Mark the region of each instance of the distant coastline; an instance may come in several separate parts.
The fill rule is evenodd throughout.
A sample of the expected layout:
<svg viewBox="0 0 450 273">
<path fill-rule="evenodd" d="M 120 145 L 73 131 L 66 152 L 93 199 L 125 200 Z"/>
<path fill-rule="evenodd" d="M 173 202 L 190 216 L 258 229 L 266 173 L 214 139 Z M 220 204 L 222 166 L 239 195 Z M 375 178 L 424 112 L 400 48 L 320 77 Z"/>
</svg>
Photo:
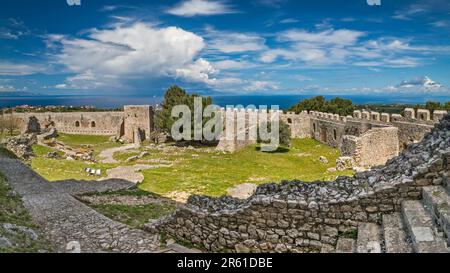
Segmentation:
<svg viewBox="0 0 450 273">
<path fill-rule="evenodd" d="M 143 104 L 148 104 L 153 105 L 161 103 L 163 97 L 145 96 L 98 96 L 86 95 L 82 96 L 70 95 L 59 95 L 3 96 L 0 95 L 0 108 L 13 107 L 22 105 L 41 106 L 93 106 L 99 108 L 116 108 L 124 105 Z M 312 97 L 318 94 L 311 95 L 212 95 L 214 104 L 224 107 L 228 105 L 241 105 L 245 106 L 250 105 L 278 105 L 282 109 L 288 108 L 303 99 Z M 381 95 L 323 95 L 328 99 L 338 96 L 344 98 L 351 99 L 353 103 L 358 105 L 365 104 L 423 104 L 430 100 L 441 102 L 450 101 L 450 95 L 428 96 L 403 96 Z"/>
</svg>

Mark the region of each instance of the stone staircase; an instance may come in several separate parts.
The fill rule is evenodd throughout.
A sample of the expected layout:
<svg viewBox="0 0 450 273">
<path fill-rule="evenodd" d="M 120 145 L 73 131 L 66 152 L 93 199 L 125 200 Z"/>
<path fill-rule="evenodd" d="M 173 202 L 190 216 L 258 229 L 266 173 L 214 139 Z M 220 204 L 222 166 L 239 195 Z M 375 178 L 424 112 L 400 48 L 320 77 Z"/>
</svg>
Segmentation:
<svg viewBox="0 0 450 273">
<path fill-rule="evenodd" d="M 334 252 L 339 253 L 446 253 L 450 253 L 450 182 L 445 186 L 431 186 L 423 188 L 422 201 L 414 200 L 410 200 L 402 202 L 402 210 L 398 213 L 383 215 L 381 225 L 370 223 L 361 223 L 358 227 L 358 234 L 357 239 L 345 238 L 339 238 Z"/>
</svg>

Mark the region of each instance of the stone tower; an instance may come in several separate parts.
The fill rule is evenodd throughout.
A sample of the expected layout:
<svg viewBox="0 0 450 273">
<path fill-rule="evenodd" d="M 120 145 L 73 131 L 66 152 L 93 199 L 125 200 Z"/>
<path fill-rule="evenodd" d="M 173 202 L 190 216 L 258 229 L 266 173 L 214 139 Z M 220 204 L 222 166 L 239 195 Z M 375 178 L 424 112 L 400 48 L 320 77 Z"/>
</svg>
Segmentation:
<svg viewBox="0 0 450 273">
<path fill-rule="evenodd" d="M 148 105 L 128 105 L 124 107 L 124 134 L 123 138 L 128 142 L 137 143 L 149 138 L 154 129 L 153 116 L 154 118 L 154 111 L 152 107 Z"/>
</svg>

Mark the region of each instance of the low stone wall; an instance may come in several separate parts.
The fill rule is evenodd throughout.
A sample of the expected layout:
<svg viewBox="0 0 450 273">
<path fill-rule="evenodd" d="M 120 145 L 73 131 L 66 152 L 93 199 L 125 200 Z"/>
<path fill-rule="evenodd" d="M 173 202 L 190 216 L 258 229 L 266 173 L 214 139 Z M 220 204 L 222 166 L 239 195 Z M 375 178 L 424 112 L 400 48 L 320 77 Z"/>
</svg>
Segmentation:
<svg viewBox="0 0 450 273">
<path fill-rule="evenodd" d="M 147 224 L 148 229 L 158 229 L 178 238 L 198 244 L 211 251 L 262 252 L 318 252 L 323 246 L 335 244 L 341 232 L 355 230 L 359 222 L 379 222 L 383 213 L 399 211 L 403 200 L 410 199 L 417 199 L 421 197 L 421 187 L 432 184 L 437 185 L 450 176 L 450 116 L 447 116 L 421 143 L 409 146 L 401 155 L 390 160 L 384 168 L 358 173 L 353 177 L 339 177 L 336 181 L 308 183 L 297 181 L 283 182 L 279 184 L 268 184 L 259 186 L 253 196 L 246 200 L 239 200 L 228 197 L 214 198 L 199 196 L 192 196 L 186 205 L 178 209 L 174 214 L 163 221 Z"/>
</svg>

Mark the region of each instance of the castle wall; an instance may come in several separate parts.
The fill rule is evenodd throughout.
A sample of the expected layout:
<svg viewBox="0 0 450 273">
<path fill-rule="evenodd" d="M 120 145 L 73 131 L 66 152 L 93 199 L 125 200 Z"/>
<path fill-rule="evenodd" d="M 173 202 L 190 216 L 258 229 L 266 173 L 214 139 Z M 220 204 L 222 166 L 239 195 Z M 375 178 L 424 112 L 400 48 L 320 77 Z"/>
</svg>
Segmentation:
<svg viewBox="0 0 450 273">
<path fill-rule="evenodd" d="M 36 117 L 39 122 L 41 130 L 51 125 L 53 125 L 58 132 L 72 134 L 97 135 L 115 135 L 119 133 L 123 119 L 123 112 L 81 112 L 59 113 L 47 112 L 49 113 L 14 113 L 14 115 L 21 120 L 21 124 L 19 125 L 24 132 L 31 117 Z"/>
<path fill-rule="evenodd" d="M 439 185 L 450 177 L 450 144 L 448 140 L 450 129 L 450 116 L 448 116 L 419 144 L 409 146 L 404 153 L 390 161 L 384 168 L 358 173 L 353 177 L 339 177 L 336 181 L 328 182 L 305 183 L 300 181 L 284 182 L 280 184 L 268 184 L 259 186 L 253 196 L 246 200 L 239 200 L 229 197 L 213 198 L 197 196 L 190 197 L 187 204 L 178 208 L 174 214 L 166 219 L 153 222 L 146 225 L 147 230 L 160 230 L 182 240 L 186 240 L 202 246 L 210 251 L 261 252 L 320 252 L 321 248 L 334 246 L 341 232 L 355 231 L 360 222 L 380 222 L 383 214 L 401 211 L 401 201 L 421 198 L 421 187 L 429 185 Z"/>
<path fill-rule="evenodd" d="M 299 114 L 296 114 L 292 112 L 289 112 L 285 114 L 280 114 L 280 119 L 290 127 L 291 131 L 291 137 L 296 138 L 310 138 L 311 136 L 311 122 L 310 117 L 306 111 Z"/>
<path fill-rule="evenodd" d="M 340 148 L 342 156 L 352 156 L 358 166 L 370 167 L 373 166 L 385 165 L 386 161 L 398 155 L 399 151 L 398 140 L 398 128 L 394 127 L 383 127 L 375 128 L 365 132 L 360 137 L 345 135 Z"/>
<path fill-rule="evenodd" d="M 141 105 L 137 106 L 124 106 L 124 139 L 130 142 L 134 142 L 141 140 L 149 139 L 151 134 L 154 129 L 154 112 L 152 107 L 148 105 Z"/>
</svg>

